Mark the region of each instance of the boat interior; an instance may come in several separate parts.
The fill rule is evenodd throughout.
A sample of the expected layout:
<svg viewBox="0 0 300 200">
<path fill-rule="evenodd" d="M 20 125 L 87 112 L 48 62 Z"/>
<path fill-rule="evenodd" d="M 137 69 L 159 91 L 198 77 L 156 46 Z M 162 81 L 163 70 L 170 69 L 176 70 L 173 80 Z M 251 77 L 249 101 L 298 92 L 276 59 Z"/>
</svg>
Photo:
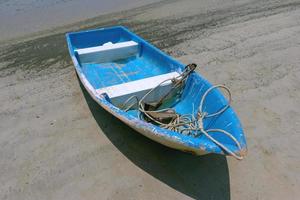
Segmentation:
<svg viewBox="0 0 300 200">
<path fill-rule="evenodd" d="M 181 65 L 170 58 L 163 55 L 157 50 L 139 38 L 119 29 L 113 29 L 111 30 L 101 31 L 101 33 L 95 32 L 88 32 L 78 35 L 71 36 L 74 52 L 82 72 L 93 88 L 100 94 L 106 94 L 110 102 L 115 106 L 119 107 L 130 97 L 134 95 L 140 98 L 150 90 L 155 87 L 164 80 L 177 77 L 181 70 Z M 172 84 L 170 81 L 161 86 L 152 94 L 146 100 L 152 102 L 157 100 L 169 90 Z M 97 40 L 91 39 L 97 37 Z"/>
<path fill-rule="evenodd" d="M 78 66 L 92 87 L 100 94 L 106 95 L 108 101 L 117 107 L 122 108 L 124 102 L 129 98 L 134 95 L 140 98 L 163 81 L 168 79 L 177 77 L 184 69 L 183 65 L 165 54 L 142 39 L 123 28 L 109 28 L 101 30 L 86 31 L 69 35 L 69 40 L 73 52 L 78 62 Z M 191 114 L 196 115 L 196 111 L 199 107 L 201 98 L 211 85 L 200 76 L 195 73 L 191 73 L 186 82 L 180 97 L 179 101 L 173 101 L 170 107 L 180 114 Z M 205 120 L 203 125 L 207 128 L 220 127 L 225 127 L 226 131 L 232 132 L 236 129 L 235 124 L 239 123 L 237 117 L 232 117 L 233 111 L 230 107 L 221 115 Z M 205 112 L 210 113 L 215 112 L 225 106 L 228 102 L 218 90 L 213 90 L 206 98 L 203 108 Z M 172 81 L 168 81 L 157 88 L 152 94 L 147 97 L 146 101 L 150 102 L 154 102 L 158 100 L 168 92 L 172 86 Z M 235 144 L 224 135 L 218 133 L 211 133 L 212 135 L 216 134 L 218 138 L 229 143 Z M 134 107 L 126 112 L 131 115 L 137 116 L 139 110 Z"/>
</svg>

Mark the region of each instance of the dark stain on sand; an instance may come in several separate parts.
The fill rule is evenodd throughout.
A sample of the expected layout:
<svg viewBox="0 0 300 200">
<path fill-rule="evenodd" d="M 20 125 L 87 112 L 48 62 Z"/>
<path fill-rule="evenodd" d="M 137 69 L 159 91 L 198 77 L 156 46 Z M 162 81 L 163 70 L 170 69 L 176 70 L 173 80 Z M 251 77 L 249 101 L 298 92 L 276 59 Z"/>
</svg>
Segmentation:
<svg viewBox="0 0 300 200">
<path fill-rule="evenodd" d="M 173 51 L 172 47 L 190 39 L 199 38 L 204 38 L 210 35 L 218 27 L 241 21 L 246 21 L 255 18 L 265 17 L 271 15 L 281 12 L 285 12 L 300 7 L 300 2 L 290 3 L 274 3 L 268 6 L 267 2 L 262 2 L 258 1 L 226 9 L 217 10 L 205 13 L 200 13 L 195 15 L 178 18 L 168 18 L 143 21 L 137 21 L 132 18 L 150 7 L 157 6 L 161 4 L 153 4 L 117 14 L 110 14 L 92 19 L 70 26 L 69 30 L 19 42 L 0 48 L 0 77 L 4 77 L 12 74 L 19 70 L 24 71 L 24 78 L 40 75 L 42 73 L 47 73 L 56 72 L 57 70 L 71 66 L 71 61 L 68 55 L 67 47 L 65 39 L 65 32 L 76 31 L 82 29 L 90 29 L 107 26 L 122 25 L 127 27 L 159 48 L 176 57 L 186 53 L 183 51 Z"/>
</svg>

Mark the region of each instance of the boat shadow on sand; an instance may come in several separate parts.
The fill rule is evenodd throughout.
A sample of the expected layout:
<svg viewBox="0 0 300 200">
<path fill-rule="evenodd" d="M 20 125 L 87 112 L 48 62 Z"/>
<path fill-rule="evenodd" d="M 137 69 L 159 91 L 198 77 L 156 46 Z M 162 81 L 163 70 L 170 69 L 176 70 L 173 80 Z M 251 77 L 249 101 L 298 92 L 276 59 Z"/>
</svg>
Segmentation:
<svg viewBox="0 0 300 200">
<path fill-rule="evenodd" d="M 93 100 L 83 86 L 79 81 L 84 96 L 90 110 L 94 118 L 105 135 L 118 149 L 124 155 L 140 168 L 159 180 L 180 192 L 190 197 L 197 199 L 221 199 L 226 200 L 230 199 L 230 186 L 228 166 L 226 158 L 224 156 L 216 155 L 196 156 L 168 148 L 153 141 L 145 137 L 129 127 L 106 111 Z"/>
</svg>

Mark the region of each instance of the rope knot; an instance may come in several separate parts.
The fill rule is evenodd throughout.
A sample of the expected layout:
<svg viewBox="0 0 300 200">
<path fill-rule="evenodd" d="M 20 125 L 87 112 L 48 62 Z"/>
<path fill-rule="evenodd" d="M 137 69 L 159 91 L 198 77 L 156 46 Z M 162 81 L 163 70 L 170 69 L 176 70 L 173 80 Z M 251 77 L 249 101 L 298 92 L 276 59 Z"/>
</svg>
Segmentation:
<svg viewBox="0 0 300 200">
<path fill-rule="evenodd" d="M 204 130 L 203 120 L 205 116 L 206 115 L 208 114 L 204 112 L 202 113 L 203 112 L 198 112 L 197 115 L 198 127 L 200 130 L 200 131 Z"/>
<path fill-rule="evenodd" d="M 197 114 L 198 121 L 199 119 L 203 120 L 206 116 L 208 113 L 204 112 L 200 112 L 200 110 Z"/>
</svg>

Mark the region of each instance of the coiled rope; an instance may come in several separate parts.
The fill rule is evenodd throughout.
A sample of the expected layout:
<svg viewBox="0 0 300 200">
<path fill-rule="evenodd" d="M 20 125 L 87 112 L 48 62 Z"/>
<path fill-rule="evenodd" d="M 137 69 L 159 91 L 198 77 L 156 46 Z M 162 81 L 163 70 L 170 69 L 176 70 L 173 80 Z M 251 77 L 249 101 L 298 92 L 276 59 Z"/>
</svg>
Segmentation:
<svg viewBox="0 0 300 200">
<path fill-rule="evenodd" d="M 222 133 L 227 136 L 235 143 L 241 153 L 242 148 L 240 144 L 236 138 L 230 133 L 224 130 L 220 129 L 209 129 L 205 130 L 203 124 L 205 118 L 214 117 L 220 115 L 227 110 L 230 106 L 232 99 L 231 93 L 229 88 L 223 85 L 217 85 L 213 86 L 206 90 L 202 97 L 198 111 L 195 118 L 194 111 L 194 104 L 193 107 L 193 113 L 181 115 L 177 114 L 174 109 L 170 108 L 161 109 L 153 110 L 145 110 L 144 101 L 147 97 L 150 94 L 163 84 L 169 81 L 175 83 L 171 90 L 164 98 L 169 95 L 172 90 L 178 88 L 183 85 L 186 81 L 189 75 L 193 69 L 189 69 L 188 65 L 183 73 L 178 76 L 174 78 L 167 79 L 163 81 L 155 87 L 148 92 L 139 100 L 137 96 L 132 96 L 126 100 L 123 104 L 122 108 L 126 111 L 130 110 L 134 105 L 137 105 L 139 113 L 139 117 L 141 120 L 145 120 L 144 116 L 157 124 L 162 128 L 181 133 L 187 135 L 192 135 L 195 137 L 199 136 L 202 133 L 209 139 L 221 148 L 230 155 L 239 160 L 243 160 L 243 156 L 232 151 L 219 141 L 210 135 L 209 132 L 217 132 Z M 216 112 L 210 114 L 203 111 L 203 106 L 208 94 L 216 88 L 220 88 L 225 90 L 228 94 L 228 103 L 223 108 Z M 151 116 L 152 113 L 160 113 L 172 110 L 176 115 L 176 117 L 168 123 L 163 122 L 158 120 Z M 125 106 L 133 99 L 136 101 L 126 107 Z"/>
</svg>

